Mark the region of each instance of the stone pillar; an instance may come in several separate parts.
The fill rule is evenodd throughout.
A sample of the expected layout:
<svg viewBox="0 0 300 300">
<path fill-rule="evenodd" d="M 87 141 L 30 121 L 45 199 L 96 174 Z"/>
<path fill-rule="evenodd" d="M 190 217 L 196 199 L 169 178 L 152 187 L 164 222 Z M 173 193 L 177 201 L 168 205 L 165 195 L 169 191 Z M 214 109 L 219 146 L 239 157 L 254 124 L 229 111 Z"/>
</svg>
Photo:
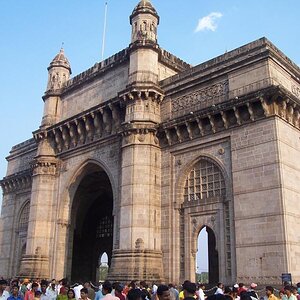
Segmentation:
<svg viewBox="0 0 300 300">
<path fill-rule="evenodd" d="M 33 173 L 32 178 L 32 189 L 30 205 L 30 211 L 26 249 L 26 253 L 23 257 L 21 263 L 20 276 L 32 278 L 49 278 L 50 272 L 50 268 L 49 264 L 53 239 L 55 222 L 54 221 L 54 209 L 56 206 L 56 189 L 58 160 L 56 159 L 54 155 L 45 155 L 45 152 L 51 153 L 45 150 L 52 149 L 45 138 L 44 140 L 40 141 L 38 153 L 32 165 L 32 169 Z"/>
<path fill-rule="evenodd" d="M 144 130 L 127 132 L 123 138 L 122 157 L 122 172 L 121 195 L 120 220 L 120 240 L 119 249 L 115 249 L 113 252 L 111 279 L 123 280 L 132 279 L 161 280 L 162 276 L 161 228 L 160 170 L 160 150 L 157 139 L 154 132 L 143 129 Z"/>
</svg>

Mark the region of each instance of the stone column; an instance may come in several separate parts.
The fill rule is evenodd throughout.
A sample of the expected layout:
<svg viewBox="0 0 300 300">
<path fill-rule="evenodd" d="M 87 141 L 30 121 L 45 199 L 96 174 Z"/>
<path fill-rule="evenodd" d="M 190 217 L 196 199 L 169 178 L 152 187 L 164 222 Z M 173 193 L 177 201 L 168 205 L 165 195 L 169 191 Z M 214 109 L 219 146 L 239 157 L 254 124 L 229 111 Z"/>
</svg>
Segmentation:
<svg viewBox="0 0 300 300">
<path fill-rule="evenodd" d="M 46 139 L 40 142 L 39 147 L 38 154 L 32 165 L 33 176 L 32 177 L 32 189 L 30 205 L 30 210 L 28 231 L 26 247 L 26 255 L 22 258 L 20 276 L 32 278 L 49 278 L 50 272 L 50 267 L 49 265 L 51 244 L 53 241 L 54 227 L 55 225 L 53 213 L 56 203 L 55 199 L 56 193 L 57 170 L 58 162 L 54 155 L 45 155 L 46 149 L 50 147 Z"/>
<path fill-rule="evenodd" d="M 116 267 L 110 277 L 120 280 L 130 278 L 134 279 L 161 280 L 162 276 L 162 257 L 160 236 L 161 232 L 160 179 L 160 152 L 155 135 L 151 132 L 144 132 L 140 133 L 131 133 L 123 138 L 122 161 L 121 207 L 120 208 L 120 240 L 119 249 L 114 249 L 113 256 L 112 267 Z"/>
</svg>

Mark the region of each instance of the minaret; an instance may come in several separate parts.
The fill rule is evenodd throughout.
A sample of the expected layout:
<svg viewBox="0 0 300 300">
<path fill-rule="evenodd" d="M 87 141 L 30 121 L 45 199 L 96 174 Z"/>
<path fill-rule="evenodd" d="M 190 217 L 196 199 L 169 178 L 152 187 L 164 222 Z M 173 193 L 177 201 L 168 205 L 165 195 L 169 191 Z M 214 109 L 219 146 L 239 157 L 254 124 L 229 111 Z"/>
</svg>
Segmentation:
<svg viewBox="0 0 300 300">
<path fill-rule="evenodd" d="M 47 88 L 43 99 L 45 103 L 44 106 L 44 113 L 42 123 L 42 127 L 50 126 L 54 124 L 59 121 L 60 115 L 60 97 L 61 91 L 65 84 L 69 80 L 71 73 L 71 69 L 70 64 L 68 60 L 65 56 L 63 47 L 58 54 L 57 54 L 50 64 L 48 68 L 48 79 Z"/>
<path fill-rule="evenodd" d="M 160 193 L 161 179 L 160 163 L 161 157 L 161 151 L 157 136 L 157 126 L 160 122 L 160 104 L 163 98 L 163 93 L 158 84 L 158 64 L 159 48 L 157 42 L 157 28 L 159 21 L 159 16 L 150 1 L 142 0 L 134 9 L 130 17 L 132 28 L 131 42 L 129 48 L 130 61 L 128 85 L 126 89 L 119 94 L 126 107 L 125 121 L 123 125 L 122 156 L 122 169 L 120 209 L 120 228 L 119 245 L 114 249 L 109 277 L 112 280 L 127 280 L 128 278 L 161 281 L 163 277 L 162 271 L 163 267 L 161 245 L 161 197 Z"/>
<path fill-rule="evenodd" d="M 47 127 L 54 125 L 60 120 L 61 92 L 67 80 L 69 79 L 71 72 L 70 64 L 64 54 L 63 48 L 59 53 L 55 57 L 48 68 L 49 75 L 48 80 L 47 89 L 43 97 L 44 103 L 44 113 L 40 129 L 34 133 L 34 137 L 38 146 L 37 154 L 34 159 L 32 165 L 32 188 L 30 204 L 30 208 L 28 232 L 26 246 L 26 253 L 22 258 L 20 271 L 19 275 L 23 277 L 38 278 L 49 278 L 50 272 L 49 258 L 52 256 L 50 252 L 52 239 L 52 233 L 54 230 L 56 220 L 52 218 L 56 203 L 57 181 L 57 170 L 59 163 L 47 132 Z"/>
</svg>

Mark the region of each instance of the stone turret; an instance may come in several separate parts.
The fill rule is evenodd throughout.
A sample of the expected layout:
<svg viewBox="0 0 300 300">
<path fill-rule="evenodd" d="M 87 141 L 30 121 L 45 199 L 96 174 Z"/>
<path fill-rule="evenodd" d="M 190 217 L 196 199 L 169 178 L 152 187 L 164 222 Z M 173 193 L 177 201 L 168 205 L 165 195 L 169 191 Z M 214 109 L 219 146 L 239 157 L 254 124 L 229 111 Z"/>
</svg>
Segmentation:
<svg viewBox="0 0 300 300">
<path fill-rule="evenodd" d="M 132 26 L 132 35 L 131 42 L 134 43 L 139 42 L 137 43 L 144 42 L 157 43 L 157 27 L 159 24 L 159 17 L 155 9 L 152 5 L 150 1 L 146 0 L 141 0 L 138 4 L 134 9 L 130 17 L 130 23 Z"/>
<path fill-rule="evenodd" d="M 70 79 L 71 72 L 72 74 L 70 64 L 64 53 L 64 49 L 62 47 L 60 51 L 58 54 L 57 54 L 50 64 L 48 68 L 48 72 L 49 76 L 48 77 L 47 92 L 50 91 L 56 90 L 62 88 L 66 81 Z"/>
<path fill-rule="evenodd" d="M 61 91 L 65 84 L 69 80 L 71 73 L 71 69 L 70 64 L 64 53 L 63 47 L 58 54 L 57 54 L 50 64 L 48 68 L 48 81 L 46 91 L 43 99 L 45 103 L 44 106 L 44 112 L 41 127 L 45 127 L 50 126 L 54 124 L 59 120 L 60 116 L 60 112 L 61 102 L 60 97 Z"/>
</svg>

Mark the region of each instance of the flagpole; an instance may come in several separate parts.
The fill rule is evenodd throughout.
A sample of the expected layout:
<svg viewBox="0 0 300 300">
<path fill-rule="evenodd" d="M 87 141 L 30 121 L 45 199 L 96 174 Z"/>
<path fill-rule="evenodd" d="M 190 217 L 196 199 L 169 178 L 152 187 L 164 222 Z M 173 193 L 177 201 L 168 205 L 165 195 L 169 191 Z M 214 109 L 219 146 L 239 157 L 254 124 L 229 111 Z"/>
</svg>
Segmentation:
<svg viewBox="0 0 300 300">
<path fill-rule="evenodd" d="M 108 4 L 109 3 L 105 2 L 105 7 L 104 22 L 103 38 L 102 43 L 102 50 L 101 59 L 103 62 L 104 58 L 105 42 L 106 36 L 107 19 L 107 12 Z"/>
</svg>

